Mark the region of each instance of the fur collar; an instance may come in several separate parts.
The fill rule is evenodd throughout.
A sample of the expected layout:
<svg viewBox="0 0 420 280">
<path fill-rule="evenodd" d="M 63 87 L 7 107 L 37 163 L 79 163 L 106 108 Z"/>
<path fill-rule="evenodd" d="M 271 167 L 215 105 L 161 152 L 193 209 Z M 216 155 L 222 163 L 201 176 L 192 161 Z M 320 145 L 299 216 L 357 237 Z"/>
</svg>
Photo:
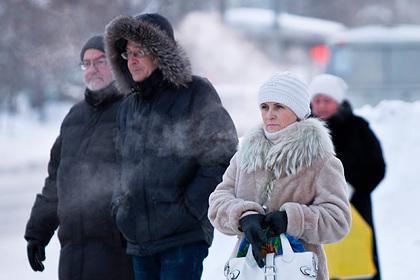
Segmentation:
<svg viewBox="0 0 420 280">
<path fill-rule="evenodd" d="M 250 132 L 243 140 L 238 152 L 241 164 L 241 169 L 249 173 L 260 169 L 269 171 L 273 170 L 276 178 L 282 177 L 282 176 L 295 174 L 303 168 L 308 167 L 318 159 L 322 159 L 335 154 L 333 144 L 328 130 L 322 122 L 315 118 L 311 118 L 293 124 L 289 127 L 285 128 L 278 141 L 274 144 L 265 137 L 263 128 L 260 126 Z"/>
<path fill-rule="evenodd" d="M 112 68 L 113 73 L 120 91 L 126 94 L 130 93 L 133 87 L 134 82 L 127 68 L 126 62 L 120 55 L 125 49 L 126 41 L 131 40 L 141 45 L 153 56 L 158 67 L 166 80 L 176 87 L 184 86 L 192 80 L 190 61 L 182 47 L 168 37 L 165 33 L 155 26 L 149 23 L 141 22 L 130 16 L 118 16 L 106 26 L 105 45 L 107 56 Z"/>
</svg>

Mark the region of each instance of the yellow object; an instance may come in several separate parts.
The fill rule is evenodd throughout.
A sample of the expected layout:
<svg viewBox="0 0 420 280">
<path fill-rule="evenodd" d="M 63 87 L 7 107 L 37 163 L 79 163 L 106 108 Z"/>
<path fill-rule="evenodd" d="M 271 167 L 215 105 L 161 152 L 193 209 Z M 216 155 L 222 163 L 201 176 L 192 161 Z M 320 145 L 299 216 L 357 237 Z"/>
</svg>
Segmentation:
<svg viewBox="0 0 420 280">
<path fill-rule="evenodd" d="M 323 245 L 327 256 L 330 279 L 347 279 L 370 278 L 376 274 L 376 268 L 373 261 L 373 254 L 372 250 L 373 246 L 372 235 L 372 231 L 370 226 L 366 222 L 355 208 L 351 204 L 352 218 L 352 225 L 349 234 L 342 240 L 337 243 Z"/>
</svg>

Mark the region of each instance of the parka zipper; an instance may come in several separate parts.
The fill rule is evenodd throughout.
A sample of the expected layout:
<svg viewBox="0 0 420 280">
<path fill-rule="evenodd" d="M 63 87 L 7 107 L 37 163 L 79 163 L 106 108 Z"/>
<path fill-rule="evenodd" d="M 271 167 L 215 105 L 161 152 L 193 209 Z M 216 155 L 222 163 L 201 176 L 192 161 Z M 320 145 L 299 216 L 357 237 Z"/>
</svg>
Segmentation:
<svg viewBox="0 0 420 280">
<path fill-rule="evenodd" d="M 150 221 L 149 208 L 147 196 L 147 192 L 145 182 L 146 174 L 143 172 L 142 180 L 143 200 L 143 204 L 145 207 L 145 213 L 147 220 L 147 236 L 149 237 L 151 236 Z M 147 119 L 144 131 L 141 133 L 144 133 L 144 140 L 142 144 L 142 155 L 144 156 L 146 151 L 146 144 L 148 137 L 149 132 L 150 114 L 152 105 L 151 102 L 148 102 L 148 110 L 147 115 L 149 116 Z M 143 156 L 141 164 L 142 172 L 146 170 L 144 157 Z"/>
</svg>

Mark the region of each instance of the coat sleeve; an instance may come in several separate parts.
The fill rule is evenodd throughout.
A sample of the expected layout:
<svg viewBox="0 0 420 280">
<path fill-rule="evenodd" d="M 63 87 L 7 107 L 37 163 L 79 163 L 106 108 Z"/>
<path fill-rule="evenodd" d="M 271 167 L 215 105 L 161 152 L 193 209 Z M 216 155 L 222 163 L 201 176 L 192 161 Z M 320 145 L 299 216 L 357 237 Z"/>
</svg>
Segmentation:
<svg viewBox="0 0 420 280">
<path fill-rule="evenodd" d="M 223 176 L 223 180 L 217 187 L 214 192 L 210 195 L 209 202 L 208 218 L 215 228 L 221 232 L 228 235 L 237 235 L 241 234 L 239 227 L 239 220 L 245 212 L 255 212 L 264 214 L 264 210 L 257 202 L 249 201 L 236 197 L 236 192 L 235 190 L 238 167 L 237 160 L 238 154 L 234 154 L 236 155 L 231 159 L 230 164 Z"/>
<path fill-rule="evenodd" d="M 287 233 L 298 238 L 303 240 L 308 243 L 317 244 L 334 243 L 345 237 L 349 230 L 351 223 L 351 215 L 349 203 L 346 192 L 346 183 L 342 164 L 337 158 L 333 157 L 327 159 L 319 171 L 314 182 L 316 191 L 316 195 L 312 203 L 308 205 L 292 202 L 285 203 L 280 210 L 284 210 L 287 212 L 288 222 Z"/>
<path fill-rule="evenodd" d="M 25 235 L 25 240 L 34 239 L 43 242 L 45 245 L 48 244 L 59 224 L 57 213 L 58 196 L 57 195 L 57 171 L 60 164 L 62 139 L 60 135 L 54 143 L 50 153 L 50 160 L 48 166 L 48 174 L 41 194 L 37 194 L 34 205 L 33 205 L 29 220 L 26 226 Z"/>
<path fill-rule="evenodd" d="M 221 180 L 224 172 L 229 163 L 229 161 L 235 152 L 238 142 L 236 130 L 232 120 L 227 112 L 223 107 L 216 91 L 209 82 L 203 79 L 199 79 L 193 90 L 194 98 L 191 118 L 193 123 L 194 131 L 194 144 L 196 152 L 197 162 L 197 168 L 185 191 L 185 203 L 190 212 L 198 219 L 202 220 L 207 218 L 208 204 L 208 198 L 210 194 Z"/>
<path fill-rule="evenodd" d="M 356 192 L 368 195 L 372 192 L 385 176 L 385 164 L 380 143 L 373 131 L 370 128 L 368 123 L 362 119 L 359 119 L 358 128 L 359 126 L 359 138 L 353 140 L 358 142 L 361 148 L 361 155 L 360 158 L 364 159 L 357 163 L 357 166 L 352 166 L 351 168 L 347 168 L 346 177 L 349 183 L 354 187 Z"/>
</svg>

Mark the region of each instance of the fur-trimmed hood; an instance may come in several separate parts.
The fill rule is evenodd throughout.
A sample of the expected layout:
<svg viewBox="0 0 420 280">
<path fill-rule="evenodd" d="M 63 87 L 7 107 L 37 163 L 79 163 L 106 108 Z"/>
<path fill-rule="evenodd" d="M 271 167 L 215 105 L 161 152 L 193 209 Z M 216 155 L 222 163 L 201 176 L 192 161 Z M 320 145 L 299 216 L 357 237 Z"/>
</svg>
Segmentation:
<svg viewBox="0 0 420 280">
<path fill-rule="evenodd" d="M 135 84 L 127 67 L 127 61 L 122 58 L 121 54 L 125 49 L 127 39 L 141 45 L 153 57 L 158 69 L 162 72 L 164 79 L 176 87 L 184 86 L 193 79 L 192 78 L 190 62 L 185 52 L 179 44 L 170 38 L 160 29 L 155 25 L 142 21 L 130 16 L 119 16 L 114 19 L 106 26 L 105 35 L 105 47 L 109 63 L 110 63 L 118 88 L 122 93 L 129 94 L 132 90 Z"/>
<path fill-rule="evenodd" d="M 334 148 L 329 132 L 324 123 L 317 119 L 312 118 L 294 123 L 283 130 L 275 144 L 266 138 L 262 126 L 257 127 L 245 136 L 239 149 L 240 164 L 241 169 L 248 173 L 250 173 L 259 169 L 270 171 L 274 171 L 275 178 L 279 178 L 285 175 L 290 175 L 295 174 L 303 168 L 308 167 L 317 160 L 335 155 Z"/>
</svg>

